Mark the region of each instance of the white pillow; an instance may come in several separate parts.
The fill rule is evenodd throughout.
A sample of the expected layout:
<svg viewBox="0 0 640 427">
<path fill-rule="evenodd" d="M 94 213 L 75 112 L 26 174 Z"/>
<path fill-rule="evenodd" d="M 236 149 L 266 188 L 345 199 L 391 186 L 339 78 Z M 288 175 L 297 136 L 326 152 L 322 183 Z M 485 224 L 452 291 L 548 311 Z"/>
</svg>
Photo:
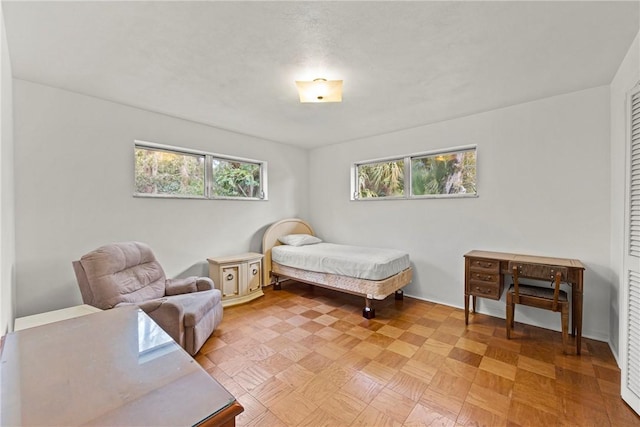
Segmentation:
<svg viewBox="0 0 640 427">
<path fill-rule="evenodd" d="M 286 245 L 296 246 L 300 246 L 316 244 L 322 242 L 322 240 L 314 236 L 307 234 L 289 234 L 291 235 L 282 236 L 277 239 L 281 242 Z"/>
</svg>

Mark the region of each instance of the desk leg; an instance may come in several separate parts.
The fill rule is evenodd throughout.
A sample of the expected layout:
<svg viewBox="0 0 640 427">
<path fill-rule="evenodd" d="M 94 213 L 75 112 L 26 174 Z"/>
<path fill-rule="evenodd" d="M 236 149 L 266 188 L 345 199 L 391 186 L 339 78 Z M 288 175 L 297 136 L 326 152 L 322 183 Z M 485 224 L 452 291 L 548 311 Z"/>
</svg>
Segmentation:
<svg viewBox="0 0 640 427">
<path fill-rule="evenodd" d="M 469 300 L 470 296 L 469 294 L 465 294 L 465 325 L 468 325 L 469 317 Z M 471 295 L 472 301 L 472 308 L 471 312 L 474 313 L 476 312 L 476 297 L 474 294 L 472 297 Z"/>
<path fill-rule="evenodd" d="M 465 325 L 468 325 L 469 319 L 469 295 L 465 293 L 464 299 L 465 311 Z"/>
</svg>

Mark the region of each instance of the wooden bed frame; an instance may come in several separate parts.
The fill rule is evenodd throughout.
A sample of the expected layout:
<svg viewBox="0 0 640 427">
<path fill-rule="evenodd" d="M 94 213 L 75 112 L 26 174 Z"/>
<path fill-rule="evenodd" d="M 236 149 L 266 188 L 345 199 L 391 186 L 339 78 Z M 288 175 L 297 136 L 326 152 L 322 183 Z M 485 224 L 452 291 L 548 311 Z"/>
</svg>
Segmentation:
<svg viewBox="0 0 640 427">
<path fill-rule="evenodd" d="M 280 290 L 281 286 L 280 282 L 281 278 L 290 279 L 326 288 L 361 296 L 365 298 L 365 306 L 363 310 L 363 317 L 370 319 L 375 317 L 375 310 L 372 304 L 372 299 L 381 300 L 395 292 L 395 298 L 401 301 L 403 294 L 401 288 L 410 283 L 412 279 L 412 268 L 410 267 L 395 275 L 385 279 L 377 281 L 306 270 L 285 266 L 272 261 L 270 249 L 281 244 L 277 238 L 290 234 L 304 234 L 315 235 L 311 225 L 300 219 L 292 218 L 279 221 L 268 227 L 263 236 L 262 248 L 264 256 L 263 281 L 265 285 L 270 284 L 272 277 L 275 281 L 273 289 Z"/>
</svg>

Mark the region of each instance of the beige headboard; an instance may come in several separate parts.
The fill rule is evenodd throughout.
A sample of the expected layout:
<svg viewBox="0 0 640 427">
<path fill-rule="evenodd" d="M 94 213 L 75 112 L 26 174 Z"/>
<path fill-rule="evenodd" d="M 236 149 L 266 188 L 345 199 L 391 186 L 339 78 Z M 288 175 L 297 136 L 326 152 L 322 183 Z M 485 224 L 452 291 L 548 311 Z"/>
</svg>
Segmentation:
<svg viewBox="0 0 640 427">
<path fill-rule="evenodd" d="M 268 227 L 263 236 L 262 247 L 262 251 L 264 255 L 263 264 L 263 285 L 265 286 L 271 283 L 271 279 L 270 275 L 271 271 L 271 250 L 274 246 L 281 245 L 277 238 L 290 234 L 304 234 L 315 235 L 311 226 L 306 222 L 300 219 L 294 218 L 280 220 Z"/>
</svg>

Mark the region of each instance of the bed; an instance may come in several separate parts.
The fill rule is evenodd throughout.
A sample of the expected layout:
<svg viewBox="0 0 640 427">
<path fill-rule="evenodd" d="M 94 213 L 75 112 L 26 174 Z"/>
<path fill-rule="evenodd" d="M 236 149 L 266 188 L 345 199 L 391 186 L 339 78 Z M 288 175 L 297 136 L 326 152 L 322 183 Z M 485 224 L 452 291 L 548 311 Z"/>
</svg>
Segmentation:
<svg viewBox="0 0 640 427">
<path fill-rule="evenodd" d="M 382 300 L 394 293 L 396 299 L 402 299 L 403 293 L 402 288 L 412 281 L 412 271 L 408 254 L 401 251 L 350 246 L 320 242 L 309 245 L 283 245 L 279 239 L 285 236 L 303 237 L 299 235 L 315 236 L 313 229 L 306 221 L 295 218 L 278 221 L 267 228 L 263 236 L 263 252 L 264 256 L 263 283 L 268 284 L 274 282 L 274 289 L 281 289 L 281 279 L 290 279 L 318 286 L 364 297 L 363 317 L 370 319 L 375 317 L 375 309 L 372 300 Z M 302 254 L 300 259 L 296 258 L 301 247 L 304 252 L 318 249 L 320 254 Z M 359 253 L 350 254 L 350 248 L 357 248 Z M 330 254 L 337 254 L 334 258 Z"/>
</svg>

